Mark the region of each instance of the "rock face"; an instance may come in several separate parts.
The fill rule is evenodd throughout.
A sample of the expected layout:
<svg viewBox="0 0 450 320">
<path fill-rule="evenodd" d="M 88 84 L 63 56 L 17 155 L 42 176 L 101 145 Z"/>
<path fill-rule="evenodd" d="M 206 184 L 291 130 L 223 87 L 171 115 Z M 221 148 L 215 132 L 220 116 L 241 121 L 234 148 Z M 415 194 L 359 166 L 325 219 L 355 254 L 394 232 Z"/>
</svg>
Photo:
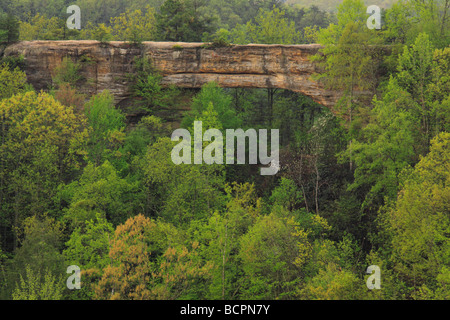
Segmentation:
<svg viewBox="0 0 450 320">
<path fill-rule="evenodd" d="M 323 85 L 312 80 L 311 75 L 320 69 L 308 59 L 319 51 L 321 45 L 235 45 L 227 47 L 207 48 L 201 43 L 145 42 L 139 48 L 124 42 L 112 42 L 105 44 L 95 41 L 23 41 L 5 48 L 4 56 L 23 55 L 26 62 L 26 72 L 29 82 L 38 90 L 48 88 L 52 83 L 52 74 L 64 57 L 68 56 L 82 65 L 81 73 L 86 80 L 81 87 L 81 91 L 88 94 L 94 94 L 107 88 L 115 97 L 117 103 L 125 103 L 130 97 L 127 75 L 133 72 L 133 62 L 135 57 L 144 56 L 151 58 L 153 64 L 163 75 L 162 84 L 188 88 L 198 88 L 210 81 L 215 81 L 223 87 L 262 88 L 278 88 L 287 89 L 305 94 L 326 107 L 332 107 L 339 97 L 339 93 L 325 89 Z"/>
</svg>

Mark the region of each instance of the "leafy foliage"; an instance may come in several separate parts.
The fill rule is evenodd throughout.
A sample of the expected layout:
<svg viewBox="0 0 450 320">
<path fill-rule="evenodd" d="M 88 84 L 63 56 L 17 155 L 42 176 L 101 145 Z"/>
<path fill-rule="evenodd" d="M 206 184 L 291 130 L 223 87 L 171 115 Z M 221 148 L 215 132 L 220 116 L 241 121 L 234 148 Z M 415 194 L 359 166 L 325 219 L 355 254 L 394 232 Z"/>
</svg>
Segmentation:
<svg viewBox="0 0 450 320">
<path fill-rule="evenodd" d="M 24 90 L 27 81 L 25 73 L 21 71 L 17 68 L 11 70 L 8 64 L 2 64 L 0 68 L 0 100 L 2 99 L 9 98 L 14 95 Z"/>
<path fill-rule="evenodd" d="M 41 281 L 41 277 L 39 272 L 35 276 L 29 266 L 26 270 L 26 281 L 21 275 L 20 284 L 15 290 L 12 295 L 13 300 L 60 300 L 63 295 L 61 281 L 59 281 L 50 273 L 46 273 L 42 282 Z"/>
<path fill-rule="evenodd" d="M 449 246 L 448 231 L 450 221 L 446 213 L 449 211 L 448 202 L 450 189 L 448 185 L 449 177 L 450 137 L 449 133 L 441 133 L 432 140 L 430 151 L 415 167 L 406 177 L 396 205 L 390 213 L 390 221 L 393 234 L 392 243 L 394 252 L 392 257 L 395 263 L 395 268 L 416 290 L 423 285 L 432 290 L 438 290 L 438 283 L 443 284 L 447 270 Z"/>
<path fill-rule="evenodd" d="M 19 21 L 16 17 L 11 14 L 3 14 L 1 15 L 0 16 L 0 42 L 5 42 L 10 43 L 19 40 Z"/>
<path fill-rule="evenodd" d="M 0 295 L 1 299 L 329 299 L 334 300 L 389 299 L 450 299 L 449 201 L 450 92 L 449 1 L 407 0 L 373 2 L 383 6 L 381 30 L 368 30 L 366 4 L 359 0 L 345 0 L 325 13 L 321 0 L 308 8 L 293 4 L 310 1 L 246 0 L 78 0 L 83 9 L 82 30 L 67 30 L 64 0 L 20 0 L 0 3 L 0 41 L 88 39 L 100 40 L 99 51 L 115 50 L 112 40 L 127 41 L 127 54 L 140 57 L 130 63 L 130 105 L 116 104 L 112 89 L 87 97 L 84 65 L 91 59 L 82 53 L 75 59 L 65 57 L 53 72 L 53 88 L 37 94 L 27 82 L 25 57 L 10 56 L 3 42 L 0 49 Z M 220 88 L 215 82 L 205 84 L 200 90 L 167 88 L 162 83 L 163 75 L 153 67 L 144 40 L 176 41 L 205 41 L 194 54 L 219 54 L 223 50 L 240 50 L 235 44 L 258 43 L 284 45 L 319 42 L 323 46 L 314 61 L 319 73 L 314 79 L 343 94 L 331 111 L 298 93 L 279 89 Z M 276 176 L 260 176 L 256 165 L 174 164 L 170 155 L 176 143 L 169 138 L 173 129 L 181 127 L 193 134 L 193 121 L 203 121 L 202 134 L 208 129 L 280 129 L 280 170 Z M 81 290 L 68 290 L 65 285 L 66 267 L 73 264 L 81 268 Z M 367 290 L 367 265 L 381 267 L 381 290 Z M 189 45 L 174 42 L 167 54 L 181 55 L 192 54 Z"/>
</svg>

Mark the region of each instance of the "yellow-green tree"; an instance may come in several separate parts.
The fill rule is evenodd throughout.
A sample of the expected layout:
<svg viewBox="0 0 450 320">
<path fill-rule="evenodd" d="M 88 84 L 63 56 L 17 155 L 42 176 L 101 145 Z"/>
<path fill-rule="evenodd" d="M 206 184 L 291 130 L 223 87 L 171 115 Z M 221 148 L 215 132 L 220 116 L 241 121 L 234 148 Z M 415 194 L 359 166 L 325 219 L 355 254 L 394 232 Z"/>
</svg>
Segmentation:
<svg viewBox="0 0 450 320">
<path fill-rule="evenodd" d="M 47 271 L 42 279 L 40 271 L 34 272 L 27 265 L 26 272 L 26 277 L 20 277 L 20 284 L 17 285 L 12 295 L 13 300 L 62 300 L 64 285 L 61 277 L 58 278 Z"/>
<path fill-rule="evenodd" d="M 165 137 L 157 140 L 153 145 L 149 146 L 146 154 L 140 159 L 139 164 L 143 174 L 143 181 L 146 188 L 145 192 L 147 197 L 146 209 L 151 213 L 157 214 L 175 225 L 188 224 L 192 219 L 208 218 L 215 208 L 220 208 L 223 204 L 223 192 L 220 190 L 224 183 L 224 171 L 222 165 L 214 164 L 210 165 L 204 164 L 183 164 L 177 165 L 173 163 L 171 156 L 172 150 L 176 143 Z"/>
<path fill-rule="evenodd" d="M 406 282 L 414 289 L 437 291 L 441 295 L 448 294 L 448 266 L 450 262 L 450 220 L 449 216 L 450 208 L 450 133 L 441 133 L 433 139 L 429 154 L 424 157 L 408 175 L 399 194 L 396 206 L 390 213 L 389 220 L 391 226 L 393 254 L 392 259 L 395 265 L 395 269 Z M 447 288 L 447 292 L 442 292 L 443 286 Z"/>
<path fill-rule="evenodd" d="M 112 31 L 112 35 L 114 40 L 128 41 L 135 44 L 145 41 L 149 41 L 154 39 L 156 30 L 155 10 L 148 5 L 147 4 L 144 11 L 138 9 L 133 11 L 129 10 L 117 17 L 111 18 L 110 22 Z"/>
<path fill-rule="evenodd" d="M 84 227 L 88 221 L 94 219 L 99 214 L 101 218 L 105 218 L 115 226 L 126 221 L 127 218 L 133 214 L 133 204 L 139 199 L 137 191 L 138 189 L 136 183 L 130 183 L 125 179 L 121 179 L 116 169 L 106 160 L 102 165 L 96 166 L 90 163 L 84 168 L 83 173 L 79 179 L 64 187 L 59 194 L 62 201 L 69 203 L 68 208 L 64 210 L 63 218 L 69 223 L 71 227 Z"/>
<path fill-rule="evenodd" d="M 270 299 L 281 299 L 292 298 L 296 287 L 303 276 L 302 269 L 308 258 L 311 253 L 311 245 L 308 239 L 308 231 L 302 230 L 292 217 L 283 217 L 273 212 L 267 216 L 261 216 L 258 220 L 240 240 L 239 256 L 242 261 L 244 271 L 248 282 L 245 286 L 246 288 L 243 293 L 243 297 L 249 298 Z"/>
<path fill-rule="evenodd" d="M 80 267 L 81 271 L 81 290 L 74 290 L 71 294 L 71 298 L 91 299 L 94 294 L 94 287 L 100 279 L 104 268 L 110 264 L 109 251 L 110 248 L 109 243 L 114 235 L 114 230 L 112 224 L 105 219 L 101 217 L 101 214 L 97 214 L 95 219 L 87 220 L 85 226 L 76 228 L 72 233 L 69 240 L 66 243 L 66 248 L 63 252 L 64 257 L 67 265 L 76 265 Z"/>
<path fill-rule="evenodd" d="M 207 295 L 207 299 L 236 299 L 242 287 L 242 277 L 243 271 L 240 262 L 239 251 L 240 239 L 261 215 L 262 207 L 261 199 L 257 197 L 255 185 L 247 183 L 242 184 L 234 183 L 225 187 L 228 199 L 224 212 L 215 211 L 205 224 L 193 224 L 193 226 L 189 231 L 200 244 L 203 259 L 213 262 L 211 283 L 209 285 Z"/>
<path fill-rule="evenodd" d="M 205 263 L 199 259 L 197 252 L 198 243 L 193 242 L 189 249 L 181 243 L 178 231 L 170 224 L 160 221 L 154 221 L 140 214 L 129 219 L 123 224 L 116 228 L 114 237 L 111 241 L 109 255 L 111 262 L 103 271 L 103 275 L 95 289 L 95 299 L 141 300 L 152 299 L 171 299 L 196 297 L 195 289 L 209 278 L 210 263 Z"/>
<path fill-rule="evenodd" d="M 19 20 L 14 15 L 8 14 L 1 14 L 0 12 L 0 41 L 10 43 L 19 40 Z"/>
<path fill-rule="evenodd" d="M 245 25 L 237 25 L 235 29 L 232 30 L 230 35 L 232 43 L 243 44 L 253 43 L 276 44 L 293 44 L 299 41 L 300 35 L 296 30 L 294 21 L 290 21 L 285 15 L 285 11 L 275 7 L 272 10 L 260 9 L 258 15 L 254 18 L 254 22 L 249 22 Z"/>
<path fill-rule="evenodd" d="M 7 64 L 2 64 L 0 67 L 0 100 L 2 99 L 11 97 L 11 96 L 20 92 L 24 89 L 27 80 L 26 78 L 26 74 L 18 68 L 13 69 L 15 70 L 10 70 Z"/>
<path fill-rule="evenodd" d="M 331 263 L 324 269 L 319 270 L 319 273 L 307 282 L 300 292 L 300 299 L 317 300 L 360 300 L 364 298 L 366 291 L 364 287 L 366 284 L 353 273 L 347 270 L 341 268 L 335 264 Z"/>
<path fill-rule="evenodd" d="M 114 104 L 114 96 L 107 90 L 91 97 L 84 107 L 85 114 L 90 128 L 90 136 L 88 150 L 89 160 L 98 165 L 102 164 L 106 158 L 110 160 L 114 158 L 117 149 L 122 145 L 125 138 L 124 130 L 125 128 L 125 116 Z"/>
<path fill-rule="evenodd" d="M 64 260 L 60 252 L 62 243 L 63 229 L 62 224 L 52 219 L 54 218 L 33 216 L 25 219 L 23 226 L 20 230 L 22 242 L 20 247 L 16 250 L 15 255 L 8 268 L 8 289 L 11 290 L 14 286 L 13 299 L 23 299 L 27 300 L 42 299 L 60 299 L 64 287 L 61 280 L 64 273 Z"/>
<path fill-rule="evenodd" d="M 76 115 L 71 107 L 64 106 L 47 93 L 26 92 L 0 101 L 0 201 L 9 225 L 15 228 L 20 226 L 20 221 L 26 217 L 35 214 L 40 215 L 52 209 L 52 198 L 56 193 L 57 185 L 68 178 L 78 170 L 85 154 L 83 150 L 87 136 L 87 131 L 85 127 L 85 118 L 81 115 Z"/>
<path fill-rule="evenodd" d="M 61 40 L 66 39 L 70 36 L 73 37 L 76 35 L 77 31 L 67 29 L 66 25 L 64 20 L 57 17 L 53 17 L 49 18 L 44 14 L 37 13 L 34 17 L 29 17 L 29 22 L 23 21 L 20 24 L 19 28 L 20 36 L 20 40 L 24 41 L 37 40 Z"/>
</svg>

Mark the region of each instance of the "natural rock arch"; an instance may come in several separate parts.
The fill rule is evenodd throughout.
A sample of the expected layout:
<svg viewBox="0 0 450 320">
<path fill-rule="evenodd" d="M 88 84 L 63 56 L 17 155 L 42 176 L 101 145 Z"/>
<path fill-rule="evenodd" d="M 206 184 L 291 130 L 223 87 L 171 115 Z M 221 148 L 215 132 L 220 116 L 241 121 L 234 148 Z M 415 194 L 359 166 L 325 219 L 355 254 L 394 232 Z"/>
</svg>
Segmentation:
<svg viewBox="0 0 450 320">
<path fill-rule="evenodd" d="M 170 84 L 186 88 L 198 88 L 209 81 L 216 81 L 221 87 L 258 88 L 280 88 L 302 93 L 328 108 L 332 108 L 340 96 L 340 92 L 326 89 L 324 85 L 311 79 L 312 74 L 319 72 L 318 66 L 309 59 L 318 52 L 321 46 L 316 44 L 296 45 L 270 45 L 254 44 L 209 48 L 202 43 L 145 42 L 140 46 L 133 46 L 125 42 L 114 41 L 104 44 L 97 41 L 25 41 L 14 44 L 5 49 L 4 55 L 23 55 L 26 62 L 26 71 L 29 82 L 38 90 L 48 88 L 52 81 L 52 72 L 65 56 L 70 56 L 79 61 L 87 61 L 83 68 L 83 74 L 88 81 L 80 89 L 89 95 L 107 89 L 115 96 L 117 104 L 128 98 L 130 94 L 126 75 L 133 71 L 133 59 L 137 56 L 146 56 L 151 58 L 155 67 L 162 73 L 164 86 Z"/>
</svg>

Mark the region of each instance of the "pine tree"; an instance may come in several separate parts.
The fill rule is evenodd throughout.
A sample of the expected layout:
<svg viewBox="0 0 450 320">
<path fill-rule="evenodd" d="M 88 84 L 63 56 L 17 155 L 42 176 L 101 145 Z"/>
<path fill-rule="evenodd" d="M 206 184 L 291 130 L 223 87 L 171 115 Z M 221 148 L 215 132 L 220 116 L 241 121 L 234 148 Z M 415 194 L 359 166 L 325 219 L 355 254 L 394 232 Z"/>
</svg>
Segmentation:
<svg viewBox="0 0 450 320">
<path fill-rule="evenodd" d="M 10 14 L 5 14 L 7 15 L 0 16 L 0 42 L 5 42 L 9 43 L 13 42 L 18 41 L 19 37 L 19 23 L 18 19 L 14 16 Z"/>
</svg>

